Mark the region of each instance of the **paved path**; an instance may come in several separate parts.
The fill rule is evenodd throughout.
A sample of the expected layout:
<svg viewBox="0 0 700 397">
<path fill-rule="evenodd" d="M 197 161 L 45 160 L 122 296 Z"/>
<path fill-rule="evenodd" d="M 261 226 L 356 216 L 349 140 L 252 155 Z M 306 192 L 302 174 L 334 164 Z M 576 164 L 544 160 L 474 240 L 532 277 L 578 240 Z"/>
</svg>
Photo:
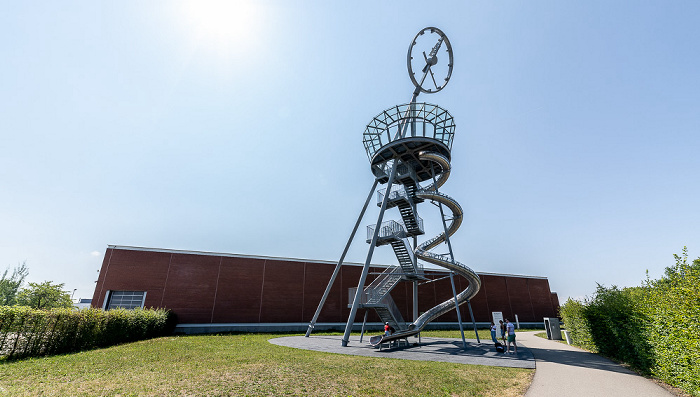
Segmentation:
<svg viewBox="0 0 700 397">
<path fill-rule="evenodd" d="M 539 397 L 594 396 L 637 397 L 674 396 L 670 392 L 651 381 L 613 362 L 598 355 L 556 341 L 552 341 L 535 336 L 535 332 L 517 333 L 517 341 L 530 349 L 536 360 L 536 372 L 532 383 L 525 397 Z"/>
<path fill-rule="evenodd" d="M 662 387 L 609 360 L 597 355 L 556 341 L 552 341 L 535 336 L 535 332 L 517 332 L 518 355 L 511 355 L 496 353 L 490 341 L 480 344 L 473 340 L 467 340 L 467 349 L 462 349 L 461 339 L 445 338 L 422 338 L 422 345 L 399 349 L 376 349 L 368 345 L 366 341 L 360 344 L 357 336 L 352 336 L 348 347 L 341 347 L 341 336 L 298 336 L 275 338 L 269 341 L 274 344 L 302 349 L 372 357 L 451 362 L 455 363 L 526 368 L 536 368 L 533 381 L 525 396 L 530 397 L 604 396 L 625 397 L 667 397 L 673 395 Z M 411 343 L 417 342 L 417 338 L 408 338 Z"/>
<path fill-rule="evenodd" d="M 367 335 L 363 343 L 359 343 L 359 337 L 351 336 L 349 346 L 342 347 L 341 342 L 342 336 L 330 336 L 320 335 L 315 337 L 312 333 L 311 337 L 297 336 L 285 337 L 270 339 L 269 342 L 278 345 L 325 352 L 383 358 L 446 362 L 481 365 L 526 368 L 535 369 L 535 361 L 532 354 L 527 348 L 519 349 L 518 355 L 508 355 L 501 353 L 497 353 L 491 344 L 479 344 L 474 340 L 467 339 L 467 348 L 463 350 L 461 339 L 447 338 L 436 338 L 422 337 L 420 345 L 401 348 L 384 349 L 380 350 L 369 345 Z M 413 343 L 418 342 L 417 338 L 410 337 L 409 342 Z"/>
</svg>

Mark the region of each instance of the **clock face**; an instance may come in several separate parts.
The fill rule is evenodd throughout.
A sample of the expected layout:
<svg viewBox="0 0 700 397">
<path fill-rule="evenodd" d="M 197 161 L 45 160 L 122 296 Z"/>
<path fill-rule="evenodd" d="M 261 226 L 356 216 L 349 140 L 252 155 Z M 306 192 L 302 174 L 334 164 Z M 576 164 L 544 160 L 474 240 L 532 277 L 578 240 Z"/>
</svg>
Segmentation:
<svg viewBox="0 0 700 397">
<path fill-rule="evenodd" d="M 428 27 L 421 30 L 416 36 L 409 47 L 407 63 L 409 75 L 414 85 L 421 91 L 427 93 L 434 93 L 440 91 L 449 81 L 451 75 L 453 64 L 453 54 L 451 46 L 445 34 L 437 28 L 432 27 Z"/>
</svg>

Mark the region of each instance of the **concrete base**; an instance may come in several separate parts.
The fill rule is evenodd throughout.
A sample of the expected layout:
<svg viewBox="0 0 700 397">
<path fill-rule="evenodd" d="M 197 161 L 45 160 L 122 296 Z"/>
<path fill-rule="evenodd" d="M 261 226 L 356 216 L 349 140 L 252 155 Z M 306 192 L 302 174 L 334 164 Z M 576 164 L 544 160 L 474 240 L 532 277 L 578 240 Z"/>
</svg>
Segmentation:
<svg viewBox="0 0 700 397">
<path fill-rule="evenodd" d="M 341 336 L 315 336 L 308 337 L 298 336 L 283 337 L 270 339 L 269 342 L 276 345 L 315 351 L 371 357 L 426 361 L 448 362 L 452 363 L 524 368 L 535 369 L 535 362 L 532 352 L 518 343 L 518 354 L 497 353 L 492 343 L 478 343 L 474 340 L 467 340 L 467 349 L 462 348 L 462 339 L 450 338 L 422 338 L 422 343 L 412 343 L 407 346 L 403 343 L 401 347 L 393 347 L 382 349 L 376 348 L 366 343 L 361 343 L 354 336 L 345 348 L 341 343 Z"/>
</svg>

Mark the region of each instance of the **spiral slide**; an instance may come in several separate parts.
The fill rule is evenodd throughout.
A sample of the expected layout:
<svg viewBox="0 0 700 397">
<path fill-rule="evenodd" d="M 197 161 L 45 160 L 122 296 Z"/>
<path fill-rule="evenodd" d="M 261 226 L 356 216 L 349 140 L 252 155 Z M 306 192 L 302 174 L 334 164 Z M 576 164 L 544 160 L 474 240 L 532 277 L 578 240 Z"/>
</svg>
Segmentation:
<svg viewBox="0 0 700 397">
<path fill-rule="evenodd" d="M 442 167 L 443 171 L 430 186 L 418 189 L 415 193 L 416 198 L 436 202 L 448 208 L 452 213 L 451 221 L 447 226 L 447 231 L 419 245 L 414 252 L 415 256 L 424 261 L 447 269 L 466 278 L 469 283 L 468 287 L 456 296 L 458 306 L 474 297 L 478 293 L 481 283 L 479 277 L 472 269 L 461 263 L 452 260 L 447 256 L 428 252 L 444 242 L 457 231 L 462 222 L 463 212 L 461 207 L 454 199 L 436 190 L 445 183 L 449 176 L 450 170 L 450 161 L 444 156 L 434 152 L 422 152 L 418 155 L 421 161 L 431 161 Z M 393 341 L 407 338 L 421 332 L 427 324 L 444 314 L 455 308 L 454 299 L 448 299 L 425 312 L 404 330 L 400 330 L 390 335 L 381 335 L 370 337 L 370 344 L 374 346 Z"/>
</svg>

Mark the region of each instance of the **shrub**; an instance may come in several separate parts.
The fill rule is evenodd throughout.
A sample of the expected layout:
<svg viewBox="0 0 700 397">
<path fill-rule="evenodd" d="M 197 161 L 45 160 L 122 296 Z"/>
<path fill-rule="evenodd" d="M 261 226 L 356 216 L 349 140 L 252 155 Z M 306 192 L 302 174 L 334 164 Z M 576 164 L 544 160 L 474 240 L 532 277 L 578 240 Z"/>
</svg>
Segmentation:
<svg viewBox="0 0 700 397">
<path fill-rule="evenodd" d="M 560 308 L 560 315 L 567 329 L 570 333 L 570 337 L 572 338 L 573 344 L 592 351 L 597 351 L 595 344 L 593 342 L 587 320 L 586 319 L 584 313 L 586 306 L 580 302 L 569 298 Z"/>
<path fill-rule="evenodd" d="M 121 343 L 151 338 L 172 333 L 176 320 L 171 312 L 164 310 L 148 310 L 138 309 L 129 311 L 121 309 L 106 311 L 91 308 L 79 311 L 64 309 L 41 310 L 22 306 L 0 307 L 0 357 L 17 358 L 66 353 L 98 347 L 105 347 Z"/>
<path fill-rule="evenodd" d="M 582 302 L 570 299 L 560 308 L 560 313 L 572 337 L 574 344 L 592 351 L 599 352 L 630 365 L 642 373 L 650 374 L 671 385 L 678 387 L 691 394 L 700 396 L 700 328 L 697 323 L 700 318 L 700 258 L 689 263 L 687 259 L 687 249 L 684 247 L 682 256 L 674 255 L 677 264 L 666 269 L 665 275 L 658 280 L 648 280 L 640 287 L 620 289 L 614 286 L 609 289 L 599 285 L 593 298 Z"/>
<path fill-rule="evenodd" d="M 698 323 L 700 319 L 700 258 L 689 264 L 685 247 L 681 256 L 675 255 L 676 265 L 666 269 L 665 276 L 658 280 L 648 281 L 649 291 L 647 298 L 647 306 L 651 320 L 649 326 L 650 342 L 653 347 L 656 363 L 652 374 L 669 383 L 695 395 L 700 395 L 700 327 Z"/>
<path fill-rule="evenodd" d="M 647 331 L 649 320 L 647 314 L 643 311 L 644 303 L 635 299 L 631 289 L 620 290 L 615 286 L 608 288 L 598 285 L 595 296 L 587 305 L 584 312 L 590 331 L 591 338 L 598 351 L 607 356 L 629 364 L 643 373 L 649 373 L 653 362 Z"/>
</svg>

